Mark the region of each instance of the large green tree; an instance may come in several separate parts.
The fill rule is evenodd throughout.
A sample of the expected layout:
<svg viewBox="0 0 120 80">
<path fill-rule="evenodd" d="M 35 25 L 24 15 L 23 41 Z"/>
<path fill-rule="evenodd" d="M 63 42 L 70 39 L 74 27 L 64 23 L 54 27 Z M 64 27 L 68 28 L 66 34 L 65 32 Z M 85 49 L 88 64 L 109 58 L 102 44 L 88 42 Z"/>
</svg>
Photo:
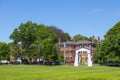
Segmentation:
<svg viewBox="0 0 120 80">
<path fill-rule="evenodd" d="M 98 43 L 98 48 L 96 50 L 95 58 L 99 63 L 103 63 L 111 61 L 116 62 L 120 62 L 120 22 L 119 22 L 110 29 L 108 31 L 105 35 L 104 38 L 105 38 L 99 45 Z"/>
<path fill-rule="evenodd" d="M 49 56 L 48 54 L 48 51 L 50 55 L 51 54 L 54 52 L 52 50 L 54 49 L 53 45 L 55 45 L 54 41 L 55 41 L 57 37 L 54 31 L 50 28 L 49 27 L 42 24 L 39 24 L 39 25 L 35 23 L 32 23 L 31 21 L 27 21 L 29 22 L 23 23 L 17 28 L 15 28 L 15 29 L 11 35 L 10 36 L 10 40 L 11 38 L 14 42 L 14 49 L 17 49 L 15 50 L 19 52 L 16 52 L 16 54 L 20 54 L 20 56 L 23 56 L 29 58 L 35 57 L 39 57 L 43 55 L 44 56 L 45 54 Z M 47 52 L 45 52 L 46 50 Z"/>
</svg>

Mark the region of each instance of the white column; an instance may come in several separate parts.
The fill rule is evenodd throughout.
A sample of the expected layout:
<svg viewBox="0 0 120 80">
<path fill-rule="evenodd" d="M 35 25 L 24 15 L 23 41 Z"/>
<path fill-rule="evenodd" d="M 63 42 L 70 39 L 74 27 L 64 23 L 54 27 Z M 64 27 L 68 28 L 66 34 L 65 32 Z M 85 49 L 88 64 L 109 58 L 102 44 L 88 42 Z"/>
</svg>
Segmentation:
<svg viewBox="0 0 120 80">
<path fill-rule="evenodd" d="M 92 62 L 90 53 L 88 53 L 88 66 L 92 66 Z"/>
<path fill-rule="evenodd" d="M 75 57 L 74 67 L 75 66 L 79 66 L 78 56 L 78 52 L 76 52 Z"/>
</svg>

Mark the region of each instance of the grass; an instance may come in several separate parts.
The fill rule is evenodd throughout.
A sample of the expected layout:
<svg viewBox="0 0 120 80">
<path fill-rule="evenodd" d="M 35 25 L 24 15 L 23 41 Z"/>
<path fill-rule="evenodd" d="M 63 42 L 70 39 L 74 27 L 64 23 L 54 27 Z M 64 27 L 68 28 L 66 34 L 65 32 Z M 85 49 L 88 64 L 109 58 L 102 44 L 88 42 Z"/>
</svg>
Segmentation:
<svg viewBox="0 0 120 80">
<path fill-rule="evenodd" d="M 81 66 L 77 67 L 64 65 L 62 66 L 49 66 L 33 65 L 0 65 L 0 80 L 120 80 L 120 67 L 115 67 L 99 66 L 88 67 L 86 66 Z"/>
</svg>

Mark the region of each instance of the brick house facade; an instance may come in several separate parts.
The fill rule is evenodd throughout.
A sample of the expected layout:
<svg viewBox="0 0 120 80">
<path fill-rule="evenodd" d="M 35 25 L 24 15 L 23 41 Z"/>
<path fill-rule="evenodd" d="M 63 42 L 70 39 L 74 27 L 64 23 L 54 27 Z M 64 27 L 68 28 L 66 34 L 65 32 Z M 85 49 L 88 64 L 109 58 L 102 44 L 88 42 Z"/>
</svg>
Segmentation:
<svg viewBox="0 0 120 80">
<path fill-rule="evenodd" d="M 96 43 L 94 41 L 94 35 L 92 38 L 92 42 L 85 40 L 81 41 L 77 41 L 77 43 L 75 39 L 72 40 L 74 41 L 61 42 L 59 38 L 59 42 L 58 44 L 59 48 L 59 51 L 64 54 L 64 60 L 66 64 L 74 65 L 72 64 L 74 64 L 75 56 L 75 51 L 79 49 L 84 48 L 90 50 L 91 57 L 93 57 L 95 48 L 96 48 Z M 80 62 L 82 62 L 80 64 L 86 65 L 87 63 L 87 54 L 88 56 L 87 52 L 79 52 L 79 56 L 81 56 L 81 58 L 82 58 Z M 99 43 L 100 39 L 98 36 L 98 40 L 97 43 L 98 41 Z"/>
</svg>

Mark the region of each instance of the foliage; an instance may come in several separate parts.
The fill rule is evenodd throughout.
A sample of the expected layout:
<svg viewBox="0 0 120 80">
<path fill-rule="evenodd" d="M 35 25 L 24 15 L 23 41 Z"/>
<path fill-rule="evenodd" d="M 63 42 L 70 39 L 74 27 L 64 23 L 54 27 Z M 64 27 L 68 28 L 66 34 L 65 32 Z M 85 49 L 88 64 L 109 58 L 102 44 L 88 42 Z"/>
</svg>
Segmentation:
<svg viewBox="0 0 120 80">
<path fill-rule="evenodd" d="M 71 38 L 69 34 L 70 33 L 64 33 L 63 36 L 64 37 L 63 40 L 64 41 L 70 40 Z"/>
<path fill-rule="evenodd" d="M 20 56 L 18 55 L 28 58 L 36 57 L 36 58 L 41 56 L 45 56 L 43 57 L 47 58 L 51 55 L 54 55 L 56 52 L 55 41 L 57 37 L 57 36 L 53 30 L 47 26 L 43 25 L 44 24 L 39 24 L 39 25 L 35 23 L 32 23 L 31 21 L 27 21 L 29 22 L 23 23 L 17 28 L 16 28 L 10 36 L 10 40 L 11 38 L 14 42 L 14 48 L 16 52 L 17 56 Z M 19 43 L 21 44 L 18 44 Z"/>
<path fill-rule="evenodd" d="M 115 67 L 99 66 L 95 66 L 91 67 L 83 66 L 76 67 L 72 66 L 49 66 L 27 65 L 1 65 L 0 68 L 0 79 L 3 80 L 120 80 L 120 69 L 119 67 Z"/>
<path fill-rule="evenodd" d="M 8 44 L 4 42 L 0 42 L 0 60 L 6 60 L 7 59 L 8 61 L 9 57 L 9 50 L 10 52 Z"/>
<path fill-rule="evenodd" d="M 9 50 L 9 56 L 12 55 L 16 57 L 17 57 L 17 54 L 18 50 L 16 49 L 17 47 L 16 48 L 13 42 L 9 43 L 8 44 L 9 48 L 10 52 Z"/>
<path fill-rule="evenodd" d="M 59 53 L 58 56 L 58 60 L 64 62 L 64 54 L 63 53 Z"/>
<path fill-rule="evenodd" d="M 79 41 L 85 39 L 85 36 L 83 36 L 79 34 L 78 34 L 74 36 L 76 39 L 76 41 Z"/>
<path fill-rule="evenodd" d="M 80 41 L 85 40 L 92 41 L 92 37 L 87 37 L 80 34 L 78 34 L 74 36 L 76 39 L 76 41 Z M 98 40 L 94 39 L 95 42 L 98 42 L 96 41 Z"/>
<path fill-rule="evenodd" d="M 113 62 L 120 62 L 120 22 L 119 22 L 109 30 L 108 31 L 105 35 L 104 37 L 106 38 L 100 43 L 98 48 L 95 50 L 97 50 L 96 55 L 96 57 L 95 57 L 98 61 L 100 63 L 104 63 L 112 61 Z"/>
<path fill-rule="evenodd" d="M 49 26 L 55 33 L 57 36 L 56 43 L 58 40 L 58 38 L 61 38 L 62 41 L 67 41 L 68 38 L 70 41 L 71 38 L 69 34 L 64 32 L 64 31 L 60 29 L 55 26 Z"/>
<path fill-rule="evenodd" d="M 50 38 L 46 38 L 48 39 L 43 40 L 43 46 L 42 44 L 43 50 L 43 55 L 45 59 L 51 59 L 52 56 L 56 55 L 57 51 L 56 53 L 56 47 L 53 43 L 53 40 Z"/>
</svg>

